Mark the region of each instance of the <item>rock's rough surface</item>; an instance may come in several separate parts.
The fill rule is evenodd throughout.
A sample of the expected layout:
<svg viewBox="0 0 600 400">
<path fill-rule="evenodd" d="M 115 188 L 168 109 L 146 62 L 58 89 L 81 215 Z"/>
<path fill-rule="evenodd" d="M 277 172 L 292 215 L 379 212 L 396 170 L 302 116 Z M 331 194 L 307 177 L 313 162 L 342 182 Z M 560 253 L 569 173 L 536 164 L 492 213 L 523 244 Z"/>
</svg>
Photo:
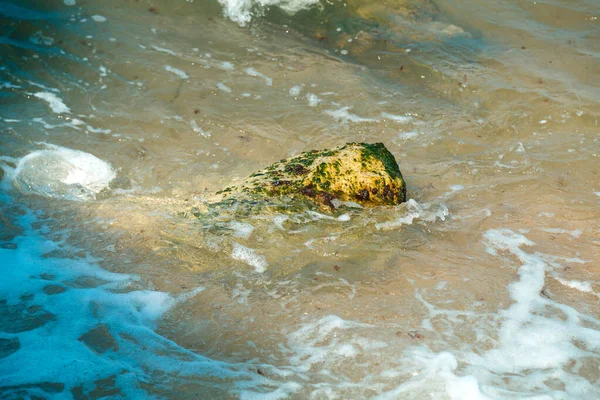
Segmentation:
<svg viewBox="0 0 600 400">
<path fill-rule="evenodd" d="M 241 184 L 228 187 L 216 194 L 221 196 L 214 206 L 220 207 L 231 206 L 238 203 L 272 206 L 293 211 L 316 206 L 323 211 L 333 211 L 340 202 L 358 203 L 362 206 L 396 205 L 406 201 L 406 186 L 396 160 L 383 144 L 350 143 L 333 149 L 305 152 L 297 156 L 281 161 L 253 174 Z"/>
</svg>

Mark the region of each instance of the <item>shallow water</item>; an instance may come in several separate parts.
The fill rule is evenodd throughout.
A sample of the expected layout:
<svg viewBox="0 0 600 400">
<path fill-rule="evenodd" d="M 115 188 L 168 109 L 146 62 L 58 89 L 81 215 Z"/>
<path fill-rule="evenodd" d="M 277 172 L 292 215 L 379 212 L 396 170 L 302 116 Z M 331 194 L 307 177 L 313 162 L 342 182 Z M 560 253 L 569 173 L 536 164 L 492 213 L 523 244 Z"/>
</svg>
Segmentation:
<svg viewBox="0 0 600 400">
<path fill-rule="evenodd" d="M 304 0 L 126 1 L 0 2 L 0 159 L 3 175 L 0 203 L 0 258 L 4 279 L 0 281 L 0 392 L 3 398 L 149 398 L 249 398 L 579 399 L 600 397 L 600 126 L 600 5 L 595 1 L 357 1 L 345 3 Z M 229 214 L 208 218 L 188 217 L 210 194 L 276 161 L 309 150 L 353 142 L 383 142 L 395 156 L 407 182 L 409 202 L 397 207 L 346 210 L 330 216 L 312 212 L 285 215 L 267 211 L 235 219 Z"/>
</svg>

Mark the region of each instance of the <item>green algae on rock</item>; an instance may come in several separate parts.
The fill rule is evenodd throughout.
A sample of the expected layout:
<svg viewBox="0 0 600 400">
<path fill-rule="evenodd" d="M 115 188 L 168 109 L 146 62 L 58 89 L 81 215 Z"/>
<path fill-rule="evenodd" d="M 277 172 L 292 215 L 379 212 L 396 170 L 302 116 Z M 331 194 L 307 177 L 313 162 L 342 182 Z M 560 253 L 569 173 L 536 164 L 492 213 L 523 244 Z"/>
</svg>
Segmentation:
<svg viewBox="0 0 600 400">
<path fill-rule="evenodd" d="M 295 210 L 315 206 L 324 211 L 333 211 L 340 202 L 348 202 L 357 203 L 364 207 L 383 205 L 396 205 L 406 201 L 406 186 L 395 158 L 382 143 L 369 144 L 365 143 L 350 143 L 333 149 L 309 151 L 281 161 L 253 174 L 240 184 L 228 187 L 217 193 L 221 197 L 215 206 L 230 206 L 237 202 L 259 205 L 262 201 L 267 206 Z"/>
</svg>

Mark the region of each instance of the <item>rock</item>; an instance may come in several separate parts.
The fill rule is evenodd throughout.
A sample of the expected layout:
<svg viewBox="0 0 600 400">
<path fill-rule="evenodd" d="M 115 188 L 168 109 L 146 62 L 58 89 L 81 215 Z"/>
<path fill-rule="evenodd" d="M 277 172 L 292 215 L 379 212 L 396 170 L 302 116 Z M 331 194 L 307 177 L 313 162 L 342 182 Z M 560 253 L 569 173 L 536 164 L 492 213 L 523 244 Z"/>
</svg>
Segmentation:
<svg viewBox="0 0 600 400">
<path fill-rule="evenodd" d="M 0 338 L 0 359 L 1 359 L 5 358 L 14 353 L 20 349 L 20 342 L 18 338 L 14 338 L 10 339 Z"/>
<path fill-rule="evenodd" d="M 0 331 L 11 334 L 29 331 L 38 328 L 55 319 L 54 315 L 44 311 L 41 307 L 37 306 L 28 307 L 23 303 L 14 305 L 10 305 L 5 301 L 0 301 Z M 29 299 L 21 297 L 21 300 L 29 300 Z"/>
<path fill-rule="evenodd" d="M 86 346 L 95 352 L 99 354 L 105 353 L 110 350 L 117 351 L 119 347 L 117 342 L 111 333 L 107 325 L 101 324 L 84 334 L 79 338 L 79 341 L 83 342 Z"/>
<path fill-rule="evenodd" d="M 49 285 L 48 285 L 43 288 L 44 293 L 48 295 L 54 295 L 62 293 L 68 290 L 64 287 L 59 285 L 53 284 Z"/>
<path fill-rule="evenodd" d="M 340 202 L 348 202 L 357 203 L 364 207 L 384 205 L 396 205 L 406 201 L 406 186 L 396 160 L 383 144 L 350 143 L 333 149 L 309 151 L 281 161 L 253 174 L 240 184 L 228 187 L 217 193 L 221 198 L 213 205 L 223 208 L 240 202 L 252 205 L 263 204 L 293 211 L 314 206 L 323 211 L 333 211 Z"/>
<path fill-rule="evenodd" d="M 46 149 L 33 152 L 20 159 L 15 171 L 13 185 L 22 193 L 28 195 L 37 195 L 52 198 L 76 201 L 94 200 L 97 194 L 108 187 L 110 181 L 116 177 L 116 173 L 109 164 L 88 153 L 63 147 L 45 144 Z"/>
<path fill-rule="evenodd" d="M 3 249 L 7 249 L 14 250 L 18 248 L 18 247 L 17 243 L 0 243 L 0 248 Z"/>
</svg>

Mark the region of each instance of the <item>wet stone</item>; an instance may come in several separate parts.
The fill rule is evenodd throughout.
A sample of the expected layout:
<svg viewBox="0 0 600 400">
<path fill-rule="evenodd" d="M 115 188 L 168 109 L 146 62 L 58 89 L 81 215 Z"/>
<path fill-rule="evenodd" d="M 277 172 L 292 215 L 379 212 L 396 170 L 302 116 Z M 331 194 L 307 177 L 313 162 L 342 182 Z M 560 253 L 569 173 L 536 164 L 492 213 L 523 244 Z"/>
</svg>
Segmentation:
<svg viewBox="0 0 600 400">
<path fill-rule="evenodd" d="M 74 280 L 70 281 L 64 281 L 63 283 L 71 287 L 81 289 L 93 288 L 101 286 L 107 283 L 107 281 L 95 277 L 87 276 L 82 276 L 84 277 L 79 277 Z"/>
<path fill-rule="evenodd" d="M 16 333 L 28 331 L 38 328 L 55 319 L 54 315 L 50 313 L 44 312 L 43 308 L 38 306 L 32 306 L 28 307 L 23 304 L 9 306 L 5 303 L 0 303 L 0 331 L 10 333 Z"/>
<path fill-rule="evenodd" d="M 118 350 L 118 345 L 115 339 L 110 332 L 108 327 L 104 324 L 102 324 L 89 331 L 80 337 L 79 340 L 80 341 L 93 351 L 100 354 L 104 353 L 107 351 L 111 350 L 115 351 Z"/>
<path fill-rule="evenodd" d="M 95 381 L 92 385 L 88 383 L 84 386 L 78 386 L 72 389 L 71 392 L 74 398 L 80 399 L 118 398 L 124 398 L 123 394 L 117 386 L 116 378 L 112 376 L 107 378 Z"/>
<path fill-rule="evenodd" d="M 5 358 L 14 353 L 20 349 L 20 343 L 18 338 L 8 339 L 0 338 L 0 359 L 1 359 Z"/>
<path fill-rule="evenodd" d="M 54 295 L 62 293 L 66 291 L 67 289 L 63 286 L 51 284 L 43 288 L 44 293 L 48 295 Z"/>
<path fill-rule="evenodd" d="M 18 246 L 16 243 L 12 243 L 11 242 L 7 243 L 0 243 L 0 248 L 3 249 L 7 249 L 14 250 L 18 248 Z"/>
</svg>

